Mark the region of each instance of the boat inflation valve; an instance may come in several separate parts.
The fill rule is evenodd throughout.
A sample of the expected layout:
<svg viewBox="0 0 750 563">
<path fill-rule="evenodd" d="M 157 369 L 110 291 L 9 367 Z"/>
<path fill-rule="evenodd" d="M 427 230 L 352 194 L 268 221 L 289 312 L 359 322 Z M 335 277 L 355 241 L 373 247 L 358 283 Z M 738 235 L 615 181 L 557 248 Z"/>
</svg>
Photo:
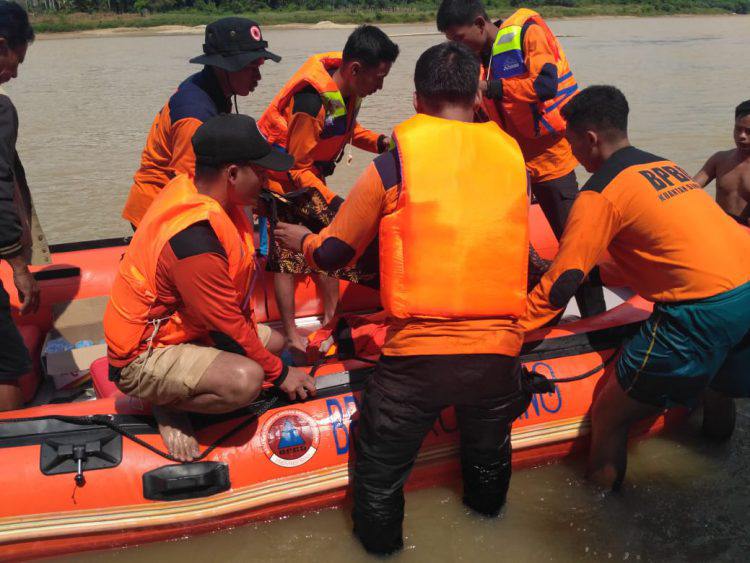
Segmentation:
<svg viewBox="0 0 750 563">
<path fill-rule="evenodd" d="M 84 471 L 96 470 L 114 467 L 120 464 L 122 457 L 122 436 L 108 429 L 78 431 L 46 440 L 41 444 L 40 463 L 40 469 L 44 475 L 54 475 L 68 473 L 75 473 L 74 479 L 77 486 L 82 487 L 86 482 Z"/>
</svg>

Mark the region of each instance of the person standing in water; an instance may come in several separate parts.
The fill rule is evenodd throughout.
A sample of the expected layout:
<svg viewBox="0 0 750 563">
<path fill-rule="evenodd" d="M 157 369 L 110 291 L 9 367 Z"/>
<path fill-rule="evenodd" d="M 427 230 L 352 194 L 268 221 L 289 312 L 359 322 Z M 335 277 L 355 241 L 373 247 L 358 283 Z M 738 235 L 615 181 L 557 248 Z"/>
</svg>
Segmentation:
<svg viewBox="0 0 750 563">
<path fill-rule="evenodd" d="M 606 487 L 619 488 L 625 476 L 628 432 L 633 424 L 676 405 L 696 406 L 707 390 L 715 394 L 712 415 L 732 417 L 732 397 L 750 397 L 750 233 L 735 223 L 679 165 L 631 146 L 627 131 L 629 108 L 625 95 L 613 86 L 592 86 L 584 90 L 562 110 L 567 123 L 566 135 L 578 160 L 592 173 L 572 209 L 556 258 L 537 286 L 529 295 L 527 311 L 520 323 L 527 332 L 543 326 L 565 307 L 580 283 L 607 250 L 629 287 L 654 305 L 653 313 L 622 348 L 614 369 L 603 376 L 604 385 L 592 404 L 592 436 L 588 467 L 589 478 Z"/>
<path fill-rule="evenodd" d="M 461 460 L 465 505 L 482 515 L 497 516 L 505 502 L 511 475 L 510 424 L 527 408 L 531 397 L 521 389 L 519 357 L 523 336 L 517 321 L 525 309 L 528 256 L 528 203 L 525 164 L 517 143 L 494 123 L 472 122 L 481 97 L 478 91 L 479 60 L 460 43 L 448 42 L 427 49 L 416 63 L 414 105 L 418 114 L 394 128 L 395 149 L 377 157 L 362 174 L 331 224 L 316 235 L 302 226 L 280 223 L 275 233 L 280 242 L 303 253 L 310 266 L 343 266 L 357 259 L 379 235 L 380 292 L 389 332 L 377 367 L 364 392 L 360 412 L 353 480 L 354 532 L 368 551 L 384 555 L 403 547 L 404 486 L 424 438 L 444 408 L 455 405 L 461 440 Z M 457 267 L 451 256 L 456 254 L 467 267 Z"/>
<path fill-rule="evenodd" d="M 18 115 L 12 100 L 0 88 L 0 259 L 5 261 L 12 267 L 14 284 L 19 295 L 22 315 L 36 312 L 39 306 L 40 294 L 38 284 L 29 269 L 29 263 L 49 263 L 49 252 L 35 213 L 24 170 L 16 149 L 18 133 Z M 12 318 L 8 293 L 0 283 L 0 411 L 17 409 L 23 405 L 23 397 L 18 381 L 20 377 L 31 369 L 32 362 L 22 337 Z M 4 84 L 17 77 L 19 65 L 24 62 L 29 44 L 33 42 L 35 35 L 25 10 L 17 3 L 0 0 L 0 84 Z"/>
<path fill-rule="evenodd" d="M 363 98 L 379 92 L 400 50 L 381 29 L 363 24 L 348 37 L 343 51 L 313 55 L 297 71 L 275 97 L 258 122 L 261 131 L 271 143 L 283 148 L 295 158 L 295 165 L 287 174 L 271 174 L 270 188 L 288 200 L 289 204 L 279 208 L 278 220 L 303 224 L 315 232 L 329 224 L 343 200 L 328 188 L 325 177 L 332 175 L 348 143 L 372 153 L 382 153 L 390 147 L 390 137 L 366 129 L 358 123 L 357 117 Z M 312 273 L 302 255 L 274 244 L 270 250 L 268 269 L 274 273 L 275 294 L 287 339 L 293 350 L 304 351 L 307 343 L 295 325 L 294 274 Z M 321 290 L 324 309 L 324 325 L 334 316 L 339 299 L 339 278 L 376 285 L 375 280 L 363 280 L 356 268 L 343 272 L 316 273 L 313 279 Z"/>
<path fill-rule="evenodd" d="M 244 96 L 254 91 L 261 79 L 260 67 L 268 59 L 279 63 L 281 58 L 267 50 L 268 44 L 263 38 L 260 26 L 252 20 L 236 17 L 228 17 L 209 24 L 205 32 L 204 54 L 194 58 L 189 62 L 204 65 L 203 70 L 185 79 L 154 119 L 142 154 L 140 167 L 134 177 L 134 181 L 121 216 L 136 228 L 150 205 L 163 187 L 178 174 L 192 174 L 196 163 L 190 140 L 201 124 L 215 115 L 232 112 L 232 96 Z"/>
<path fill-rule="evenodd" d="M 518 142 L 524 156 L 531 181 L 531 190 L 558 240 L 562 235 L 571 208 L 578 195 L 578 185 L 575 169 L 578 164 L 564 135 L 565 123 L 560 112 L 576 93 L 578 86 L 563 49 L 556 37 L 538 13 L 522 7 L 504 20 L 491 21 L 481 0 L 442 0 L 437 15 L 437 27 L 448 39 L 463 43 L 475 53 L 483 65 L 480 86 L 484 97 L 478 119 L 495 121 Z M 605 304 L 601 288 L 583 284 L 579 289 L 576 300 L 582 316 L 589 316 L 605 311 Z"/>
<path fill-rule="evenodd" d="M 717 152 L 709 158 L 698 173 L 694 176 L 696 182 L 703 187 L 716 180 L 716 201 L 727 213 L 743 225 L 750 226 L 750 99 L 739 104 L 735 110 L 735 118 L 733 135 L 736 148 Z"/>
</svg>

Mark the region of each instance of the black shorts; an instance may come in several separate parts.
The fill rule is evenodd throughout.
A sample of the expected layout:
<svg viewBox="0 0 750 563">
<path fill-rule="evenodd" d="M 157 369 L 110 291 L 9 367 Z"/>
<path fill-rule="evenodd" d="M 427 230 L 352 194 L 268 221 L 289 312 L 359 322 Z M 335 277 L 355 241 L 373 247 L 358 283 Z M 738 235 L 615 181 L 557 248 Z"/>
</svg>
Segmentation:
<svg viewBox="0 0 750 563">
<path fill-rule="evenodd" d="M 31 370 L 32 365 L 30 356 L 22 337 L 11 316 L 10 302 L 8 294 L 0 282 L 0 383 L 16 381 L 23 375 Z"/>
</svg>

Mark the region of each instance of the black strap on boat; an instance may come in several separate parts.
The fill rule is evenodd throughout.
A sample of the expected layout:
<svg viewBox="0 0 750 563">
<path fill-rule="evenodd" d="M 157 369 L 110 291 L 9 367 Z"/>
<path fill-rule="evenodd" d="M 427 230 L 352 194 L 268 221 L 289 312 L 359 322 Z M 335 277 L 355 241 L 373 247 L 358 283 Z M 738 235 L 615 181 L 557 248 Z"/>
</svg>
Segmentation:
<svg viewBox="0 0 750 563">
<path fill-rule="evenodd" d="M 182 463 L 179 459 L 143 440 L 114 421 L 111 415 L 96 414 L 84 416 L 52 415 L 37 417 L 2 419 L 0 423 L 19 423 L 50 419 L 66 423 L 84 426 L 104 426 L 150 451 L 170 461 Z M 207 447 L 193 462 L 201 461 L 209 455 L 219 446 L 234 435 L 254 422 L 277 403 L 279 397 L 272 397 L 249 407 L 252 411 L 248 417 L 223 434 Z"/>
<path fill-rule="evenodd" d="M 522 378 L 522 387 L 528 392 L 536 394 L 554 393 L 556 384 L 561 383 L 569 383 L 582 380 L 597 374 L 605 369 L 616 357 L 617 353 L 613 352 L 607 359 L 597 366 L 583 373 L 578 375 L 561 378 L 548 377 L 540 373 L 529 370 L 522 366 L 523 375 Z"/>
</svg>

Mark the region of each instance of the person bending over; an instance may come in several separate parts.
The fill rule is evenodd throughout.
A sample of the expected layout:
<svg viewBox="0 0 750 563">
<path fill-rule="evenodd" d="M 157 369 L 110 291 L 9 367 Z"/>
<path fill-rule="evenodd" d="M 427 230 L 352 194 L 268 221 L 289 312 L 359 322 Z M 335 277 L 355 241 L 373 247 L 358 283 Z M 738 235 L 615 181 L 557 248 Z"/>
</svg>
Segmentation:
<svg viewBox="0 0 750 563">
<path fill-rule="evenodd" d="M 654 303 L 653 314 L 624 345 L 612 373 L 605 374 L 604 386 L 592 405 L 592 439 L 588 467 L 589 477 L 606 487 L 619 488 L 625 474 L 628 430 L 635 422 L 676 405 L 694 406 L 707 389 L 719 393 L 712 407 L 716 415 L 730 417 L 733 404 L 725 396 L 744 397 L 750 393 L 750 251 L 750 233 L 725 214 L 692 177 L 672 161 L 631 146 L 627 135 L 628 104 L 624 95 L 612 86 L 593 86 L 584 90 L 562 110 L 567 123 L 566 135 L 577 158 L 592 174 L 572 208 L 556 258 L 537 286 L 529 295 L 527 312 L 521 323 L 526 330 L 538 329 L 564 309 L 580 283 L 607 250 L 633 290 Z"/>
<path fill-rule="evenodd" d="M 272 101 L 259 121 L 259 127 L 270 143 L 285 148 L 295 159 L 295 164 L 287 174 L 272 174 L 271 190 L 284 195 L 289 204 L 280 208 L 279 217 L 281 221 L 303 224 L 315 232 L 329 224 L 343 200 L 329 189 L 325 179 L 332 174 L 348 143 L 369 152 L 382 153 L 391 145 L 389 137 L 369 131 L 358 123 L 357 116 L 363 99 L 379 91 L 399 53 L 398 47 L 377 27 L 365 25 L 356 29 L 348 38 L 343 51 L 312 55 L 297 71 Z M 311 273 L 302 256 L 274 244 L 270 250 L 268 269 L 274 272 L 276 297 L 288 341 L 293 349 L 304 351 L 307 343 L 295 325 L 294 275 Z M 333 275 L 316 274 L 313 278 L 322 292 L 325 324 L 334 316 L 339 298 L 338 278 L 358 282 L 368 282 L 355 267 L 342 272 L 327 272 Z"/>
<path fill-rule="evenodd" d="M 205 31 L 204 54 L 193 58 L 189 62 L 204 65 L 203 70 L 185 79 L 154 119 L 142 153 L 140 166 L 136 173 L 122 215 L 135 229 L 152 202 L 167 183 L 177 175 L 194 173 L 195 159 L 191 142 L 194 133 L 202 123 L 214 116 L 232 111 L 232 97 L 245 96 L 254 91 L 261 79 L 260 68 L 267 59 L 280 63 L 281 58 L 267 50 L 268 44 L 263 38 L 260 26 L 252 20 L 236 17 L 227 17 L 208 24 Z"/>
</svg>

